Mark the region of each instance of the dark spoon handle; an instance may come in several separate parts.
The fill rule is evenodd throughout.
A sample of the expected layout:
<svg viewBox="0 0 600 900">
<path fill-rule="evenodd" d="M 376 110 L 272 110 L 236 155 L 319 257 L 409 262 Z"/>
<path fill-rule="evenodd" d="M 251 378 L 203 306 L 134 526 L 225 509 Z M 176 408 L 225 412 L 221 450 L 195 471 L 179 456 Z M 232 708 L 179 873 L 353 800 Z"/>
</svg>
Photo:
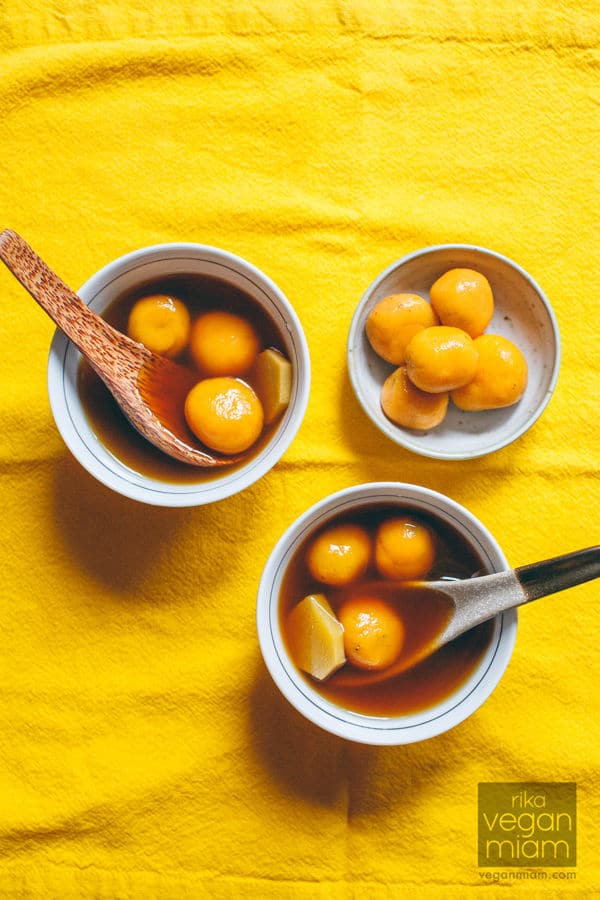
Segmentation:
<svg viewBox="0 0 600 900">
<path fill-rule="evenodd" d="M 528 602 L 566 589 L 574 586 L 600 577 L 600 545 L 566 554 L 541 562 L 531 564 L 514 569 L 515 573 L 524 590 Z"/>
</svg>

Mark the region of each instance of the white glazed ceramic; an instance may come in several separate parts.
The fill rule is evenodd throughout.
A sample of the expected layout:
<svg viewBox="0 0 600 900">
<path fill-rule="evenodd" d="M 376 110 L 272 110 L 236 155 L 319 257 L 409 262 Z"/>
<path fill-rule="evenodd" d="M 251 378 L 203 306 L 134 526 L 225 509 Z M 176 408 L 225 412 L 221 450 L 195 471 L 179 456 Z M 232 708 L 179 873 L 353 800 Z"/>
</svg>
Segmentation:
<svg viewBox="0 0 600 900">
<path fill-rule="evenodd" d="M 516 636 L 517 612 L 509 610 L 496 618 L 490 644 L 472 675 L 456 692 L 440 703 L 416 714 L 394 717 L 369 716 L 349 711 L 325 699 L 296 668 L 286 651 L 279 623 L 279 595 L 285 571 L 296 550 L 309 534 L 335 516 L 378 502 L 397 505 L 399 510 L 409 506 L 437 518 L 460 532 L 476 550 L 489 573 L 507 570 L 509 565 L 497 542 L 485 526 L 466 509 L 442 494 L 411 484 L 379 482 L 355 486 L 333 494 L 306 511 L 287 529 L 274 548 L 263 570 L 257 597 L 257 628 L 261 650 L 269 672 L 283 695 L 307 719 L 329 732 L 355 742 L 376 745 L 400 745 L 424 740 L 448 731 L 474 713 L 490 695 L 500 680 L 510 660 Z"/>
<path fill-rule="evenodd" d="M 436 245 L 411 253 L 388 267 L 366 290 L 353 316 L 348 338 L 347 357 L 350 378 L 357 397 L 365 412 L 377 427 L 392 440 L 415 453 L 434 458 L 458 460 L 482 456 L 508 445 L 529 429 L 542 413 L 550 399 L 556 383 L 560 362 L 560 343 L 558 327 L 552 308 L 540 287 L 519 265 L 495 252 L 474 245 Z M 373 351 L 366 337 L 365 324 L 371 309 L 387 295 L 402 292 L 416 293 L 429 300 L 429 288 L 444 271 L 456 267 L 473 268 L 485 275 L 490 282 L 495 300 L 494 316 L 486 331 L 507 337 L 521 349 L 528 363 L 528 384 L 523 397 L 514 406 L 490 411 L 464 412 L 450 404 L 448 413 L 443 423 L 431 431 L 421 432 L 396 425 L 385 416 L 380 405 L 381 387 L 395 367 L 382 359 Z"/>
<path fill-rule="evenodd" d="M 220 470 L 218 476 L 188 484 L 166 483 L 136 472 L 116 459 L 95 435 L 83 411 L 77 389 L 77 372 L 81 356 L 60 330 L 56 332 L 51 345 L 48 367 L 48 385 L 51 407 L 58 428 L 69 449 L 87 471 L 108 487 L 125 496 L 152 505 L 175 507 L 197 506 L 221 500 L 243 490 L 263 476 L 275 465 L 291 443 L 302 421 L 307 404 L 310 384 L 310 362 L 307 344 L 300 322 L 290 303 L 278 287 L 264 274 L 248 262 L 224 250 L 193 243 L 173 243 L 148 247 L 128 254 L 108 264 L 88 280 L 77 293 L 96 313 L 102 313 L 116 297 L 148 281 L 175 275 L 206 275 L 221 279 L 242 290 L 261 306 L 277 326 L 284 339 L 286 353 L 293 366 L 293 384 L 290 404 L 270 441 L 257 455 L 250 457 L 247 464 L 231 469 Z"/>
</svg>

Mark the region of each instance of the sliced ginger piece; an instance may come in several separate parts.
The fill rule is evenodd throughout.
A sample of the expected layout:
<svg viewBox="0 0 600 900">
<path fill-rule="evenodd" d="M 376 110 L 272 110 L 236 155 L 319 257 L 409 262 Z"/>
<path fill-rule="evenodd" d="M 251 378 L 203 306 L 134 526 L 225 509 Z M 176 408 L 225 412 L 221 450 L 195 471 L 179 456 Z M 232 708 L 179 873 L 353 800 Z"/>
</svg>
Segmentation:
<svg viewBox="0 0 600 900">
<path fill-rule="evenodd" d="M 297 666 L 321 682 L 334 673 L 346 660 L 344 648 L 344 629 L 323 594 L 310 594 L 298 603 L 289 614 L 287 623 L 291 654 Z"/>
<path fill-rule="evenodd" d="M 290 400 L 292 384 L 292 364 L 279 352 L 271 347 L 258 354 L 252 369 L 251 377 L 254 387 L 263 407 L 265 424 L 269 424 L 276 420 L 287 407 Z"/>
</svg>

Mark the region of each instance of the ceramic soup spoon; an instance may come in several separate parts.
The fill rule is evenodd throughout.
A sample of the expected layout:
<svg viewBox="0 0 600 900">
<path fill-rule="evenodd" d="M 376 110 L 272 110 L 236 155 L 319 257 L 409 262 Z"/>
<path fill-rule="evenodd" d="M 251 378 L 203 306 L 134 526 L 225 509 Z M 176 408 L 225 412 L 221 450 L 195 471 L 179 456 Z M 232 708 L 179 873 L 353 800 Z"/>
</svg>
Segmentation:
<svg viewBox="0 0 600 900">
<path fill-rule="evenodd" d="M 55 323 L 78 348 L 105 384 L 128 419 L 145 438 L 166 454 L 182 462 L 201 467 L 224 466 L 238 461 L 239 457 L 222 457 L 214 455 L 194 438 L 187 427 L 183 412 L 186 395 L 198 379 L 190 370 L 152 352 L 112 327 L 93 311 L 69 288 L 60 279 L 19 235 L 9 229 L 0 233 L 0 257 L 7 267 Z"/>
<path fill-rule="evenodd" d="M 432 634 L 426 634 L 418 641 L 412 640 L 407 628 L 403 651 L 395 663 L 380 672 L 339 671 L 337 684 L 366 685 L 386 680 L 411 668 L 465 632 L 504 611 L 600 577 L 600 546 L 595 546 L 507 571 L 463 580 L 414 581 L 400 584 L 395 598 L 399 612 L 405 607 L 435 610 L 435 618 L 439 622 L 441 610 L 445 607 L 445 624 Z"/>
</svg>

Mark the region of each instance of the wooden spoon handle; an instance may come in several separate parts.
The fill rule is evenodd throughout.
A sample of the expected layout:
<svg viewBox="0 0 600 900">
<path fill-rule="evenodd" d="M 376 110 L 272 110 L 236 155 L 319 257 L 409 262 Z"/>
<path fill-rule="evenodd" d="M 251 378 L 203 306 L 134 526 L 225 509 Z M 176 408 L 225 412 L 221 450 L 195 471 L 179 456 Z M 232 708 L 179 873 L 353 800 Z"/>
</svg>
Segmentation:
<svg viewBox="0 0 600 900">
<path fill-rule="evenodd" d="M 98 357 L 99 342 L 105 340 L 114 345 L 123 338 L 99 316 L 89 309 L 79 296 L 72 291 L 47 265 L 35 252 L 25 240 L 8 228 L 0 234 L 0 258 L 17 279 L 55 323 L 92 362 Z"/>
</svg>

